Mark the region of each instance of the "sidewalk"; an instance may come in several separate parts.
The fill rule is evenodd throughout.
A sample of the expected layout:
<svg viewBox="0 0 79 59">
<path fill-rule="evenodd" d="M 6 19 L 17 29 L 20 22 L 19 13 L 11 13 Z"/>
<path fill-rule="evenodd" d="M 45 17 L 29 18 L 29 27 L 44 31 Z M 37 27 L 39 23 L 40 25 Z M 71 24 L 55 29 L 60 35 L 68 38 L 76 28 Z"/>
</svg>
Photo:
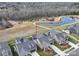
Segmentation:
<svg viewBox="0 0 79 59">
<path fill-rule="evenodd" d="M 69 45 L 70 45 L 75 48 L 79 48 L 78 47 L 77 45 L 72 43 L 72 42 L 69 41 Z"/>
<path fill-rule="evenodd" d="M 60 49 L 53 45 L 49 46 L 59 55 L 62 56 L 66 56 L 67 54 L 60 50 Z"/>
<path fill-rule="evenodd" d="M 34 56 L 40 56 L 36 51 L 34 53 L 33 51 L 31 55 Z"/>
</svg>

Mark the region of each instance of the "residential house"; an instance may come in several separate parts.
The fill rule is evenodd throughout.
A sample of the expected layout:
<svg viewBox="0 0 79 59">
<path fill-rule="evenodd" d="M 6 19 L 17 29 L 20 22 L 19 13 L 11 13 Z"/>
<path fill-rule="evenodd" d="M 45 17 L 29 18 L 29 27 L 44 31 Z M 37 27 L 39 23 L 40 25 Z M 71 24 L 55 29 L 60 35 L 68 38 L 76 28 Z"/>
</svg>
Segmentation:
<svg viewBox="0 0 79 59">
<path fill-rule="evenodd" d="M 4 18 L 0 17 L 0 29 L 8 28 L 12 27 L 12 24 L 9 22 Z"/>
<path fill-rule="evenodd" d="M 53 41 L 59 44 L 67 44 L 68 42 L 68 38 L 67 40 L 68 36 L 65 32 L 61 32 L 52 30 L 50 31 L 48 31 L 48 36 L 49 38 L 50 36 L 51 40 L 55 40 Z"/>
<path fill-rule="evenodd" d="M 79 23 L 76 24 L 72 27 L 69 28 L 69 32 L 72 33 L 78 34 L 79 36 Z"/>
<path fill-rule="evenodd" d="M 31 40 L 29 40 L 25 38 L 17 38 L 16 41 L 16 45 L 15 43 L 16 49 L 16 50 L 19 56 L 24 56 L 31 55 L 31 53 L 37 50 L 37 47 L 35 43 Z"/>
<path fill-rule="evenodd" d="M 54 43 L 53 42 L 50 38 L 47 38 L 49 37 L 43 34 L 38 34 L 40 35 L 34 35 L 32 36 L 32 40 L 36 43 L 39 48 L 42 49 L 47 50 L 45 49 L 50 50 L 50 48 L 51 50 L 50 45 Z"/>
<path fill-rule="evenodd" d="M 74 49 L 74 50 L 69 52 L 69 56 L 79 56 L 79 47 L 78 49 Z"/>
<path fill-rule="evenodd" d="M 10 48 L 7 42 L 1 42 L 0 45 L 0 56 L 12 56 L 12 53 Z"/>
</svg>

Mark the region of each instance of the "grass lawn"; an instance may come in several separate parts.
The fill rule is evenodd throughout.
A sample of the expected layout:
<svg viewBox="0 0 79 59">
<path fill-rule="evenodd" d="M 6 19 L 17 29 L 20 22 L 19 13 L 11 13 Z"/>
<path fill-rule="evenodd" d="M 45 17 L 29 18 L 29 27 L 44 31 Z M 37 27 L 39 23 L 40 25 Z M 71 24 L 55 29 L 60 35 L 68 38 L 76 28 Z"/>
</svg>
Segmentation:
<svg viewBox="0 0 79 59">
<path fill-rule="evenodd" d="M 55 44 L 56 48 L 57 47 L 62 51 L 63 51 L 71 47 L 71 46 L 67 44 L 68 45 L 60 45 L 56 43 Z"/>
<path fill-rule="evenodd" d="M 76 49 L 72 47 L 71 49 L 65 52 L 66 53 L 67 53 L 73 50 L 74 49 Z"/>
<path fill-rule="evenodd" d="M 32 37 L 28 37 L 28 39 L 26 36 L 27 39 L 32 40 Z"/>
<path fill-rule="evenodd" d="M 74 40 L 74 39 L 69 37 L 68 40 L 75 44 L 79 43 L 78 41 Z"/>
<path fill-rule="evenodd" d="M 44 51 L 40 49 L 37 50 L 37 51 L 40 56 L 52 56 L 56 54 L 56 52 L 52 50 L 53 51 Z"/>
<path fill-rule="evenodd" d="M 11 40 L 9 41 L 8 42 L 9 47 L 10 45 L 11 51 L 13 56 L 18 56 L 18 55 L 14 48 L 15 44 L 15 40 Z"/>
<path fill-rule="evenodd" d="M 76 34 L 72 33 L 71 35 L 75 37 L 75 38 L 79 40 L 79 36 Z"/>
<path fill-rule="evenodd" d="M 52 27 L 52 31 L 53 30 L 61 31 L 64 30 L 63 27 L 59 26 L 55 26 L 57 27 Z"/>
</svg>

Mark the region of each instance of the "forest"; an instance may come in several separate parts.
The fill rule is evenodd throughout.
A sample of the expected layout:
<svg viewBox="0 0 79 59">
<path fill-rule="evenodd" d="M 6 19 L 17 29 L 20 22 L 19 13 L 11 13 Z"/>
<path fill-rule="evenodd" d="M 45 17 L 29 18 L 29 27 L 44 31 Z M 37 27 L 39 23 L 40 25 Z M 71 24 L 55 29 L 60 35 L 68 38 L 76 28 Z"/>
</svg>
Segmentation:
<svg viewBox="0 0 79 59">
<path fill-rule="evenodd" d="M 79 3 L 75 2 L 0 2 L 0 17 L 9 17 L 11 21 L 12 20 L 29 20 L 27 19 L 32 20 L 35 18 L 40 17 L 48 17 L 53 16 L 68 15 L 78 15 L 79 13 Z"/>
</svg>

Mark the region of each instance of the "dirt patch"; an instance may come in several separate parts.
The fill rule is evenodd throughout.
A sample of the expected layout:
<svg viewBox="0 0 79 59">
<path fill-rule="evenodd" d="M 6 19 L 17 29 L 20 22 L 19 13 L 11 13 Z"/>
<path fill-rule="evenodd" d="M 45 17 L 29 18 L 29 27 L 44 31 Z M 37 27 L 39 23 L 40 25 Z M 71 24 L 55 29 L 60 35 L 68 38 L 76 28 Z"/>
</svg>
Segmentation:
<svg viewBox="0 0 79 59">
<path fill-rule="evenodd" d="M 28 22 L 28 21 L 18 24 L 18 22 L 9 21 L 12 22 L 13 26 L 12 28 L 4 29 L 5 30 L 0 30 L 0 40 L 8 40 L 8 38 L 10 38 L 20 36 L 25 36 L 31 34 L 35 32 L 35 27 L 32 22 Z"/>
</svg>

